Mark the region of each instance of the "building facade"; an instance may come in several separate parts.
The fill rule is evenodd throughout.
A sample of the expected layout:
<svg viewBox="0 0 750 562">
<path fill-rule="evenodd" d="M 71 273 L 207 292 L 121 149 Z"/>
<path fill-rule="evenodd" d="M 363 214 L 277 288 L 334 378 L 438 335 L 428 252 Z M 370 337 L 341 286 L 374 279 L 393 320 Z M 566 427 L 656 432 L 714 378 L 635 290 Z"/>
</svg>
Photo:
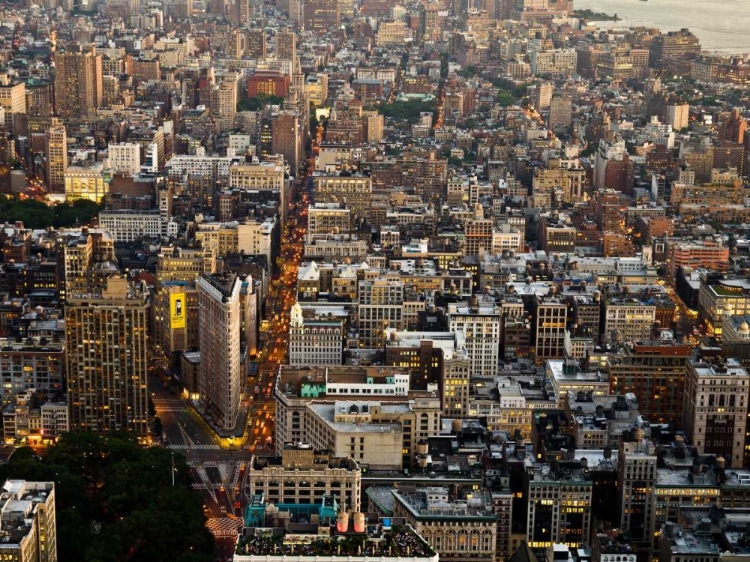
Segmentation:
<svg viewBox="0 0 750 562">
<path fill-rule="evenodd" d="M 147 341 L 148 317 L 148 301 L 123 279 L 112 278 L 101 295 L 77 295 L 68 299 L 66 307 L 66 342 L 68 346 L 66 369 L 71 430 L 79 431 L 108 432 L 129 431 L 143 438 L 148 434 Z"/>
<path fill-rule="evenodd" d="M 240 403 L 243 386 L 243 373 L 241 369 L 241 330 L 240 297 L 241 283 L 238 277 L 232 274 L 222 276 L 204 274 L 196 281 L 199 303 L 199 342 L 201 354 L 199 382 L 200 382 L 200 399 L 207 415 L 212 418 L 219 427 L 226 430 L 234 430 L 238 419 Z"/>
</svg>

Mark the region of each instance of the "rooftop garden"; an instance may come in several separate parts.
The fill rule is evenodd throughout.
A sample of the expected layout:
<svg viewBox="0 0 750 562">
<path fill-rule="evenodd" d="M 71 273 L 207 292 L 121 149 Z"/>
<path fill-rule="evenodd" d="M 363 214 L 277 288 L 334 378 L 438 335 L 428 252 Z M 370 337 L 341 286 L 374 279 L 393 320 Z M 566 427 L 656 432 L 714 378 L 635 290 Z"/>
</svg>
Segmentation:
<svg viewBox="0 0 750 562">
<path fill-rule="evenodd" d="M 379 536 L 363 534 L 349 534 L 330 537 L 310 535 L 309 542 L 299 539 L 300 535 L 294 535 L 295 540 L 290 540 L 286 535 L 269 533 L 255 530 L 253 534 L 239 536 L 236 553 L 242 555 L 255 555 L 259 556 L 274 555 L 319 556 L 347 556 L 430 557 L 435 555 L 433 549 L 409 527 L 395 527 Z"/>
</svg>

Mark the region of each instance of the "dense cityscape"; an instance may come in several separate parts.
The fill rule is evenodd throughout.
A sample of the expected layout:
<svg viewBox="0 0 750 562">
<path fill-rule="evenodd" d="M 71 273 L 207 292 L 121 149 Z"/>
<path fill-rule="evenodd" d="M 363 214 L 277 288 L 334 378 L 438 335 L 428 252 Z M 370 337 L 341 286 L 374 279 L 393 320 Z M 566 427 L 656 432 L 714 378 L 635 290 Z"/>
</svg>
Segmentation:
<svg viewBox="0 0 750 562">
<path fill-rule="evenodd" d="M 0 560 L 21 562 L 746 562 L 750 557 L 750 145 L 750 54 L 712 49 L 690 30 L 630 26 L 616 14 L 576 8 L 573 0 L 180 0 L 9 0 L 0 7 L 0 484 Z"/>
</svg>

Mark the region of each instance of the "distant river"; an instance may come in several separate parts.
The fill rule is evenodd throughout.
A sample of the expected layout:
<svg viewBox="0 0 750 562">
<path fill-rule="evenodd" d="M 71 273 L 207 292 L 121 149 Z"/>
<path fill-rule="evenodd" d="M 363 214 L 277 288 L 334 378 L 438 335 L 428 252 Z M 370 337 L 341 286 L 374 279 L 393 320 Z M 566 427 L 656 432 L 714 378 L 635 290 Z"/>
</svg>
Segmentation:
<svg viewBox="0 0 750 562">
<path fill-rule="evenodd" d="M 593 22 L 600 27 L 624 27 L 639 26 L 656 27 L 665 32 L 687 27 L 698 37 L 704 50 L 740 53 L 750 53 L 750 0 L 575 0 L 574 5 L 575 9 L 587 9 L 612 15 L 617 14 L 622 21 L 616 22 Z"/>
</svg>

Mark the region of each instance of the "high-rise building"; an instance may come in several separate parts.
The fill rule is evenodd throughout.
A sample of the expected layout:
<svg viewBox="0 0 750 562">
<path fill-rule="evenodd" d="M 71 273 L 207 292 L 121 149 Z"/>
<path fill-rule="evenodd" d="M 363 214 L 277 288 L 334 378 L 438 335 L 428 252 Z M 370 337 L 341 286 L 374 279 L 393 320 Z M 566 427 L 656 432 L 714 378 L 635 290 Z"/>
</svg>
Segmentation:
<svg viewBox="0 0 750 562">
<path fill-rule="evenodd" d="M 21 480 L 6 480 L 0 495 L 0 511 L 3 515 L 0 531 L 3 539 L 0 543 L 0 559 L 18 562 L 57 562 L 57 548 L 55 494 L 55 482 L 36 482 Z"/>
<path fill-rule="evenodd" d="M 567 324 L 567 312 L 568 308 L 564 301 L 553 298 L 546 300 L 540 300 L 534 303 L 533 315 L 534 321 L 534 329 L 535 357 L 537 361 L 564 356 L 564 350 L 565 331 Z"/>
<path fill-rule="evenodd" d="M 734 359 L 714 364 L 692 360 L 688 361 L 684 398 L 683 419 L 683 426 L 690 440 L 697 449 L 699 454 L 713 454 L 724 457 L 728 465 L 735 468 L 741 468 L 743 464 L 748 411 L 748 389 L 750 385 L 750 378 L 746 370 Z"/>
<path fill-rule="evenodd" d="M 108 157 L 110 166 L 113 171 L 129 175 L 135 174 L 140 171 L 141 163 L 141 145 L 138 143 L 121 143 L 117 144 L 109 144 L 108 149 Z"/>
<path fill-rule="evenodd" d="M 606 298 L 602 337 L 604 342 L 615 341 L 635 342 L 648 339 L 656 320 L 656 306 L 647 300 L 629 296 Z"/>
<path fill-rule="evenodd" d="M 261 60 L 266 58 L 267 53 L 266 36 L 265 29 L 261 28 L 251 29 L 246 31 L 246 54 L 248 58 Z"/>
<path fill-rule="evenodd" d="M 243 384 L 243 374 L 241 368 L 241 325 L 240 302 L 241 281 L 235 274 L 221 275 L 202 275 L 196 282 L 199 295 L 199 338 L 201 355 L 199 377 L 200 398 L 206 414 L 223 430 L 233 430 L 237 423 Z"/>
<path fill-rule="evenodd" d="M 228 57 L 237 59 L 242 58 L 245 54 L 247 37 L 243 31 L 238 29 L 235 29 L 227 34 L 225 51 Z"/>
<path fill-rule="evenodd" d="M 286 443 L 282 451 L 280 465 L 268 463 L 265 457 L 253 457 L 248 468 L 250 477 L 246 479 L 250 498 L 262 493 L 265 500 L 276 504 L 293 502 L 301 504 L 309 502 L 319 504 L 324 496 L 334 494 L 337 500 L 350 509 L 357 511 L 361 509 L 361 480 L 362 472 L 358 464 L 349 457 L 338 458 L 325 451 L 316 451 L 305 445 L 299 446 L 295 443 Z"/>
<path fill-rule="evenodd" d="M 87 118 L 94 115 L 97 108 L 101 106 L 103 97 L 102 64 L 102 55 L 97 55 L 95 47 L 59 52 L 55 56 L 55 105 L 57 114 L 64 118 Z"/>
<path fill-rule="evenodd" d="M 465 234 L 466 244 L 465 255 L 470 256 L 475 256 L 483 260 L 485 255 L 491 253 L 492 249 L 494 220 L 490 219 L 486 219 L 482 218 L 482 204 L 477 202 L 478 210 L 477 214 L 478 218 L 466 221 L 465 228 Z"/>
<path fill-rule="evenodd" d="M 379 142 L 383 139 L 384 133 L 384 116 L 373 112 L 368 112 L 364 117 L 363 115 L 365 139 L 368 142 Z M 326 100 L 323 96 L 321 104 Z M 310 82 L 308 79 L 308 89 Z"/>
<path fill-rule="evenodd" d="M 13 403 L 14 396 L 20 393 L 34 389 L 45 399 L 52 399 L 62 394 L 64 385 L 65 344 L 56 336 L 52 341 L 29 337 L 20 342 L 13 338 L 0 338 L 0 382 L 2 386 L 0 393 L 0 399 L 4 407 Z"/>
<path fill-rule="evenodd" d="M 560 127 L 569 127 L 572 123 L 572 102 L 570 98 L 559 96 L 561 97 L 553 97 L 550 103 L 550 111 L 548 121 L 549 128 Z"/>
<path fill-rule="evenodd" d="M 359 312 L 360 332 L 359 330 L 360 345 L 365 348 L 381 348 L 385 341 L 385 328 L 403 329 L 404 304 L 404 284 L 400 279 L 384 278 L 360 281 L 358 286 Z"/>
<path fill-rule="evenodd" d="M 18 83 L 14 83 L 9 74 L 4 74 L 0 76 L 0 106 L 4 111 L 4 125 L 9 130 L 13 130 L 13 116 L 27 113 L 26 85 L 22 82 Z"/>
<path fill-rule="evenodd" d="M 60 264 L 64 273 L 64 285 L 61 289 L 60 294 L 62 300 L 81 294 L 98 293 L 104 288 L 105 280 L 118 271 L 115 265 L 114 240 L 108 231 L 101 229 L 90 229 L 84 227 L 79 231 L 60 233 L 58 244 L 58 253 Z"/>
<path fill-rule="evenodd" d="M 418 489 L 412 492 L 405 490 L 393 491 L 393 514 L 397 517 L 402 517 L 436 552 L 440 552 L 441 560 L 448 562 L 457 562 L 468 559 L 478 562 L 492 562 L 496 557 L 498 517 L 494 510 L 490 493 L 486 490 L 480 490 L 466 495 L 472 498 L 451 495 L 448 487 L 435 486 L 428 489 Z"/>
<path fill-rule="evenodd" d="M 291 311 L 289 338 L 289 364 L 295 366 L 338 365 L 342 364 L 344 333 L 342 322 L 332 319 L 304 318 L 301 306 L 296 302 Z"/>
<path fill-rule="evenodd" d="M 227 81 L 223 81 L 211 90 L 211 112 L 214 117 L 218 131 L 227 131 L 233 128 L 237 104 L 237 89 L 234 83 Z"/>
<path fill-rule="evenodd" d="M 683 417 L 683 397 L 687 360 L 692 357 L 693 349 L 691 345 L 679 344 L 671 340 L 646 340 L 624 345 L 620 351 L 609 356 L 606 365 L 610 381 L 610 394 L 635 393 L 641 412 L 653 422 L 664 423 L 675 422 L 680 425 Z"/>
<path fill-rule="evenodd" d="M 173 282 L 192 283 L 203 273 L 213 274 L 216 270 L 216 254 L 209 251 L 175 247 L 175 248 L 162 246 L 162 252 L 158 257 L 156 275 L 157 290 L 165 283 Z"/>
<path fill-rule="evenodd" d="M 308 225 L 306 236 L 307 241 L 310 243 L 315 235 L 326 235 L 332 233 L 348 234 L 351 229 L 351 210 L 338 203 L 315 203 L 309 206 Z"/>
<path fill-rule="evenodd" d="M 526 540 L 531 548 L 545 548 L 554 543 L 565 543 L 575 547 L 587 542 L 591 524 L 591 510 L 593 490 L 593 482 L 582 469 L 557 471 L 548 465 L 537 465 L 528 472 L 528 503 L 526 533 Z"/>
<path fill-rule="evenodd" d="M 701 50 L 701 46 L 698 38 L 687 29 L 684 28 L 679 31 L 672 31 L 655 36 L 652 40 L 649 47 L 649 67 L 656 69 L 662 69 L 665 63 L 670 59 L 690 54 L 700 54 Z"/>
<path fill-rule="evenodd" d="M 276 58 L 280 60 L 288 60 L 295 61 L 297 57 L 296 50 L 296 45 L 297 37 L 296 33 L 285 30 L 281 30 L 275 34 L 275 50 Z"/>
<path fill-rule="evenodd" d="M 47 152 L 47 187 L 51 193 L 60 194 L 65 194 L 65 175 L 68 165 L 67 140 L 67 132 L 65 126 L 60 120 L 53 118 L 52 123 L 48 131 Z"/>
<path fill-rule="evenodd" d="M 496 375 L 498 370 L 501 328 L 502 322 L 502 312 L 498 306 L 482 302 L 475 296 L 470 303 L 449 304 L 448 309 L 448 327 L 451 332 L 461 331 L 465 334 L 466 348 L 471 364 L 470 372 L 475 375 L 490 376 Z"/>
<path fill-rule="evenodd" d="M 323 32 L 337 28 L 340 24 L 340 9 L 338 0 L 308 0 L 303 4 L 304 20 L 304 25 L 306 30 L 316 32 Z"/>
<path fill-rule="evenodd" d="M 81 431 L 110 432 L 129 431 L 143 438 L 148 434 L 147 333 L 149 319 L 148 302 L 144 294 L 121 278 L 111 278 L 101 294 L 77 295 L 68 299 L 66 306 L 66 341 L 69 347 L 66 360 L 71 429 Z"/>
<path fill-rule="evenodd" d="M 289 163 L 291 175 L 296 175 L 303 154 L 304 146 L 304 140 L 299 116 L 296 112 L 286 111 L 282 111 L 274 116 L 272 126 L 272 152 L 283 155 L 285 162 Z"/>
<path fill-rule="evenodd" d="M 652 444 L 642 439 L 637 439 L 633 441 L 621 441 L 618 456 L 618 487 L 619 499 L 618 506 L 621 514 L 620 529 L 628 529 L 631 541 L 640 549 L 650 549 L 654 535 L 656 503 L 655 489 L 657 482 L 657 456 Z"/>
<path fill-rule="evenodd" d="M 719 140 L 727 141 L 738 144 L 743 144 L 747 130 L 748 124 L 747 120 L 742 116 L 740 110 L 735 109 L 730 112 L 720 115 L 719 130 Z"/>
<path fill-rule="evenodd" d="M 322 203 L 345 203 L 351 209 L 353 214 L 360 217 L 369 215 L 372 198 L 372 179 L 368 176 L 345 173 L 334 175 L 316 174 L 313 178 L 314 201 Z"/>
<path fill-rule="evenodd" d="M 437 384 L 441 390 L 443 415 L 451 417 L 465 417 L 469 411 L 470 375 L 470 360 L 466 348 L 466 339 L 462 331 L 448 332 L 413 332 L 388 329 L 385 345 L 385 364 L 395 366 L 409 366 L 411 377 L 411 389 L 427 390 L 431 385 Z"/>
<path fill-rule="evenodd" d="M 666 115 L 665 124 L 670 125 L 674 131 L 679 131 L 688 127 L 689 121 L 689 105 L 685 103 L 680 103 L 676 104 L 669 104 L 666 108 Z"/>
</svg>

